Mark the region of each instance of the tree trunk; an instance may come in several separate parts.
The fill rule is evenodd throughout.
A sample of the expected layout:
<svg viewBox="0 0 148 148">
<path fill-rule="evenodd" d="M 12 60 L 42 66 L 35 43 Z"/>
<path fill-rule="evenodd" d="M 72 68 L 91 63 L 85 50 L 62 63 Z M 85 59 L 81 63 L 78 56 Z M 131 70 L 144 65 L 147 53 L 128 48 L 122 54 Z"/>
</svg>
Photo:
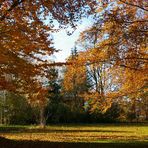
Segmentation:
<svg viewBox="0 0 148 148">
<path fill-rule="evenodd" d="M 44 115 L 44 110 L 45 110 L 44 106 L 41 106 L 40 109 L 40 124 L 41 128 L 45 128 L 46 122 Z"/>
</svg>

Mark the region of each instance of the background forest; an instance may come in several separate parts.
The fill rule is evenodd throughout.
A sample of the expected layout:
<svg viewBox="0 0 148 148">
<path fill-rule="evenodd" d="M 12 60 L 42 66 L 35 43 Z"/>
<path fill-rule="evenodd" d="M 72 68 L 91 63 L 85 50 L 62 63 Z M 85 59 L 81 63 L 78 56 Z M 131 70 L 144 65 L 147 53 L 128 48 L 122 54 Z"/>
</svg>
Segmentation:
<svg viewBox="0 0 148 148">
<path fill-rule="evenodd" d="M 148 122 L 148 28 L 148 4 L 147 0 L 98 0 L 82 0 L 78 1 L 74 0 L 40 1 L 33 0 L 29 1 L 21 0 L 0 0 L 0 124 L 39 124 L 44 125 L 50 123 L 97 123 L 120 122 Z M 58 32 L 60 28 L 70 29 L 67 33 L 70 38 L 71 33 L 76 29 L 79 21 L 86 17 L 92 18 L 92 25 L 80 34 L 79 38 L 75 44 L 75 47 L 71 50 L 71 54 L 65 62 L 55 62 L 53 59 L 45 60 L 45 56 L 50 56 L 59 51 L 53 47 L 52 32 Z M 55 29 L 55 21 L 57 21 L 60 27 Z"/>
</svg>

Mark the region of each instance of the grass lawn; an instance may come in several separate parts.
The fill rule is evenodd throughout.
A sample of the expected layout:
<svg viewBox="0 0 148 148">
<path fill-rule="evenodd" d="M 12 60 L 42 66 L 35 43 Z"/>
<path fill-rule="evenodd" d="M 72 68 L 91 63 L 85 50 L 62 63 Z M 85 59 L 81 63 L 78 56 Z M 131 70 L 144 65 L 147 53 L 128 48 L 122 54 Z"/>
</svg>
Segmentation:
<svg viewBox="0 0 148 148">
<path fill-rule="evenodd" d="M 79 125 L 74 125 L 70 124 L 68 125 L 51 125 L 47 126 L 44 130 L 36 126 L 0 126 L 0 137 L 2 137 L 0 141 L 0 144 L 3 140 L 4 141 L 8 139 L 11 144 L 16 143 L 21 145 L 31 143 L 29 144 L 31 145 L 27 147 L 32 147 L 36 144 L 40 147 L 45 147 L 49 144 L 54 147 L 66 147 L 73 147 L 71 146 L 78 147 L 98 147 L 98 145 L 103 147 L 107 146 L 108 147 L 126 147 L 124 146 L 131 147 L 148 147 L 148 126 L 146 125 L 139 125 L 111 124 L 101 124 Z M 7 138 L 4 140 L 3 138 Z M 71 144 L 70 146 L 68 145 Z"/>
</svg>

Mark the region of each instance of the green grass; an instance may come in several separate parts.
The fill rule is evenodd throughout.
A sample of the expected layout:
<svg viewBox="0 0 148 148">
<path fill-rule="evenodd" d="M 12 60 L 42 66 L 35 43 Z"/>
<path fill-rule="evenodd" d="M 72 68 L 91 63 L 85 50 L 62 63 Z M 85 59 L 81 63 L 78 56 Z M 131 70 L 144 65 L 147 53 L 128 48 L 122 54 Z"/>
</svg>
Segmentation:
<svg viewBox="0 0 148 148">
<path fill-rule="evenodd" d="M 147 144 L 148 142 L 148 126 L 146 125 L 133 125 L 113 124 L 103 124 L 78 125 L 74 125 L 68 124 L 70 125 L 51 125 L 47 126 L 44 130 L 36 126 L 0 126 L 0 137 L 4 137 L 4 138 L 16 141 L 32 141 L 56 143 L 60 142 L 63 143 L 90 143 L 95 143 L 93 144 L 100 143 L 104 143 L 125 144 L 142 144 Z"/>
</svg>

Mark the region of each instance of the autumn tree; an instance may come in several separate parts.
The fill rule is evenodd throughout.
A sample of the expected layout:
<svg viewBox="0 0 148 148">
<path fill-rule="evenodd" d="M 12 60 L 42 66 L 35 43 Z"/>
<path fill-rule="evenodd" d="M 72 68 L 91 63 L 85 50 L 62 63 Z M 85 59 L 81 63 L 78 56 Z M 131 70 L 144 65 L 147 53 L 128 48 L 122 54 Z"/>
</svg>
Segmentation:
<svg viewBox="0 0 148 148">
<path fill-rule="evenodd" d="M 99 5 L 98 12 L 101 20 L 96 23 L 91 27 L 87 30 L 82 33 L 81 40 L 91 41 L 85 52 L 87 56 L 82 58 L 81 63 L 93 66 L 93 74 L 94 70 L 98 72 L 98 68 L 100 69 L 100 65 L 107 65 L 103 72 L 107 73 L 106 78 L 106 84 L 110 87 L 105 89 L 105 90 L 103 99 L 101 103 L 104 107 L 103 101 L 106 100 L 112 101 L 126 99 L 131 99 L 130 103 L 133 104 L 133 108 L 137 103 L 134 102 L 140 102 L 146 97 L 141 97 L 144 92 L 144 95 L 147 91 L 147 87 L 145 87 L 147 83 L 147 65 L 147 30 L 148 24 L 147 19 L 148 15 L 146 1 L 144 0 L 140 1 L 122 0 L 100 0 Z M 92 95 L 91 98 L 96 96 L 97 100 L 101 97 L 98 95 Z M 93 106 L 99 107 L 99 103 L 94 102 Z M 96 70 L 93 65 L 99 66 Z M 97 79 L 96 72 L 95 72 L 94 78 Z M 134 108 L 137 110 L 137 107 Z"/>
<path fill-rule="evenodd" d="M 78 64 L 79 60 L 81 60 L 80 56 L 77 51 L 75 47 L 73 51 L 72 49 L 72 54 L 67 61 L 71 65 L 67 65 L 66 68 L 64 75 L 63 82 L 63 93 L 65 93 L 65 97 L 67 97 L 70 101 L 71 99 L 72 105 L 72 110 L 76 110 L 75 111 L 80 109 L 81 110 L 84 104 L 84 101 L 82 95 L 86 90 L 87 92 L 87 82 L 86 69 L 85 65 L 83 66 L 76 65 Z"/>
<path fill-rule="evenodd" d="M 130 1 L 124 1 L 118 0 L 120 1 L 112 1 L 112 3 L 115 2 L 111 9 L 107 8 L 111 2 L 107 1 L 103 1 L 102 3 L 102 7 L 106 10 L 104 16 L 105 14 L 104 24 L 102 28 L 102 35 L 107 33 L 108 37 L 108 38 L 99 43 L 96 50 L 98 49 L 102 49 L 106 54 L 106 56 L 110 61 L 112 65 L 123 68 L 126 76 L 122 77 L 124 78 L 127 77 L 127 80 L 131 80 L 131 78 L 133 74 L 134 76 L 136 72 L 137 77 L 141 75 L 141 78 L 137 78 L 133 76 L 135 82 L 135 84 L 137 80 L 140 86 L 140 80 L 141 82 L 141 88 L 145 85 L 147 69 L 147 25 L 148 25 L 147 21 L 147 17 L 148 15 L 147 10 L 145 10 L 146 3 L 144 0 L 142 1 L 137 1 L 133 2 L 129 0 Z M 137 91 L 138 89 L 138 84 L 134 87 Z M 133 84 L 128 82 L 128 84 Z M 131 91 L 134 92 L 134 90 Z M 126 82 L 128 81 L 123 81 Z M 132 88 L 128 89 L 129 90 Z"/>
<path fill-rule="evenodd" d="M 81 34 L 78 41 L 77 42 L 77 46 L 80 47 L 83 53 L 84 59 L 81 55 L 81 62 L 79 63 L 86 65 L 87 72 L 86 76 L 87 75 L 89 82 L 89 89 L 88 94 L 86 91 L 85 97 L 88 104 L 89 101 L 89 107 L 91 112 L 94 112 L 94 110 L 99 110 L 97 111 L 103 112 L 111 105 L 107 104 L 110 101 L 106 100 L 106 96 L 107 92 L 111 91 L 111 85 L 114 85 L 112 79 L 113 79 L 109 73 L 108 69 L 111 67 L 109 63 L 105 61 L 101 58 L 102 61 L 99 62 L 96 56 L 98 54 L 94 53 L 94 49 L 97 48 L 97 44 L 100 42 L 98 38 L 101 33 L 101 25 L 102 19 L 96 22 L 90 27 L 81 33 Z M 102 53 L 102 57 L 104 56 Z"/>
<path fill-rule="evenodd" d="M 147 60 L 147 30 L 148 24 L 147 20 L 148 14 L 146 7 L 146 1 L 142 0 L 143 1 L 122 1 L 120 0 L 115 3 L 111 10 L 106 9 L 110 3 L 106 1 L 105 5 L 103 6 L 106 10 L 104 24 L 102 28 L 103 33 L 108 34 L 108 39 L 103 41 L 100 45 L 99 43 L 97 48 L 106 48 L 106 53 L 108 58 L 115 69 L 119 68 L 117 72 L 122 71 L 122 75 L 118 79 L 118 83 L 120 80 L 120 88 L 117 92 L 117 96 L 126 96 L 131 99 L 132 108 L 136 113 L 138 109 L 139 110 L 137 105 L 145 98 L 140 96 L 147 91 L 145 87 L 147 83 L 147 65 L 148 67 Z"/>
</svg>

